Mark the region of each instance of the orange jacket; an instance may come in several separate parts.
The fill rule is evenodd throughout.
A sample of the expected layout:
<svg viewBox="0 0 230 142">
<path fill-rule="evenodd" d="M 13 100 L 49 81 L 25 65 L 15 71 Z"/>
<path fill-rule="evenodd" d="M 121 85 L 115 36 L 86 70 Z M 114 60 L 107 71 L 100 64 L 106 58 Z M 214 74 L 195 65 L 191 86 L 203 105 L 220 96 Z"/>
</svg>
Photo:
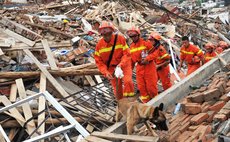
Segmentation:
<svg viewBox="0 0 230 142">
<path fill-rule="evenodd" d="M 170 56 L 162 45 L 160 45 L 156 50 L 155 48 L 154 52 L 157 56 L 157 58 L 155 60 L 156 64 L 158 65 L 163 63 L 168 60 L 170 60 L 171 56 Z"/>
<path fill-rule="evenodd" d="M 197 56 L 201 59 L 203 59 L 204 55 L 201 49 L 200 50 L 197 46 L 190 44 L 188 48 L 182 47 L 181 46 L 180 53 L 180 58 L 181 60 L 185 60 L 188 64 L 196 64 L 194 61 L 194 56 Z"/>
<path fill-rule="evenodd" d="M 152 45 L 150 41 L 146 41 L 141 38 L 140 38 L 138 42 L 136 43 L 132 43 L 130 46 L 130 51 L 133 65 L 137 62 L 141 62 L 142 58 L 141 57 L 141 53 L 144 49 L 144 51 L 148 51 L 152 49 L 153 46 Z M 150 61 L 149 62 L 154 60 L 156 57 L 155 55 L 151 54 L 149 54 L 146 58 L 146 60 Z"/>
<path fill-rule="evenodd" d="M 205 53 L 204 57 L 205 63 L 206 63 L 212 59 L 217 56 L 215 52 L 210 52 L 212 53 Z"/>
<path fill-rule="evenodd" d="M 96 46 L 94 57 L 99 70 L 104 76 L 108 72 L 107 65 L 107 64 L 110 54 L 111 53 L 115 38 L 115 34 L 113 34 L 112 37 L 111 41 L 108 43 L 102 38 L 99 40 Z M 116 44 L 114 52 L 113 57 L 110 63 L 110 67 L 115 67 L 119 64 L 122 68 L 125 64 L 125 63 L 131 59 L 130 52 L 129 48 L 124 37 L 120 35 L 118 35 Z"/>
</svg>

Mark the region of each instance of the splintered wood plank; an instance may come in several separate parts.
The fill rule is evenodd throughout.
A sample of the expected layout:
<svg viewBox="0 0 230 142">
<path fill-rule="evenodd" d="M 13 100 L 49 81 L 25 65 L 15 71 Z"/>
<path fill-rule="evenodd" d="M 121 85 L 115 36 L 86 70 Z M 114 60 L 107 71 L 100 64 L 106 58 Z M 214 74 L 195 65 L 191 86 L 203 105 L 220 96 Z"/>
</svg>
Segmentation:
<svg viewBox="0 0 230 142">
<path fill-rule="evenodd" d="M 23 80 L 22 79 L 19 79 L 15 80 L 17 86 L 20 99 L 25 99 L 27 97 L 25 89 L 23 82 Z M 23 104 L 22 103 L 22 107 L 26 121 L 32 118 L 33 117 L 32 112 L 30 106 L 28 102 L 27 102 Z M 27 123 L 31 125 L 27 126 L 29 134 L 30 133 L 32 133 L 36 128 L 34 120 L 33 119 L 31 120 Z M 35 134 L 32 137 L 37 135 Z"/>
<path fill-rule="evenodd" d="M 16 101 L 17 93 L 17 88 L 16 84 L 12 84 L 11 87 L 10 94 L 9 98 L 11 102 L 15 102 Z"/>
<path fill-rule="evenodd" d="M 95 86 L 96 84 L 92 78 L 91 76 L 87 75 L 85 76 L 90 85 L 91 86 Z"/>
<path fill-rule="evenodd" d="M 48 71 L 38 60 L 28 49 L 24 49 L 26 50 L 23 50 L 34 62 L 46 77 L 56 90 L 65 98 L 69 96 L 69 95 L 57 81 Z M 67 98 L 67 102 L 68 100 L 69 102 L 73 100 L 73 99 L 74 98 L 71 97 Z"/>
<path fill-rule="evenodd" d="M 81 91 L 83 90 L 78 86 L 73 83 L 74 82 L 64 80 L 61 78 L 59 79 L 58 77 L 57 81 L 61 84 L 59 85 L 62 85 L 65 90 L 70 94 L 74 94 Z"/>
<path fill-rule="evenodd" d="M 158 142 L 159 138 L 157 137 L 145 136 L 129 135 L 120 134 L 110 133 L 96 132 L 94 132 L 90 135 L 95 136 L 108 139 L 117 140 L 126 140 L 135 141 L 150 142 Z"/>
<path fill-rule="evenodd" d="M 3 55 L 4 55 L 4 53 L 0 47 L 0 56 Z"/>
<path fill-rule="evenodd" d="M 45 117 L 45 112 L 41 113 L 38 117 L 38 127 L 41 123 L 41 125 L 38 129 L 38 131 L 40 134 L 44 134 L 45 130 L 45 123 L 42 121 L 44 121 Z M 46 90 L 46 78 L 44 74 L 42 73 L 41 72 L 40 81 L 40 92 L 45 92 Z M 40 96 L 39 99 L 38 113 L 44 110 L 45 110 L 45 104 L 46 100 L 44 96 Z M 44 142 L 44 140 L 41 141 Z M 43 122 L 43 125 L 42 123 Z"/>
<path fill-rule="evenodd" d="M 87 141 L 92 142 L 113 142 L 108 140 L 107 140 L 93 136 L 89 136 L 85 138 Z"/>
<path fill-rule="evenodd" d="M 7 29 L 3 31 L 3 32 L 12 37 L 17 39 L 30 46 L 34 46 L 35 42 L 28 39 L 10 30 Z"/>
<path fill-rule="evenodd" d="M 25 122 L 27 121 L 24 119 L 24 118 L 16 108 L 13 108 L 9 109 L 9 111 L 11 113 L 5 112 L 5 113 L 11 116 L 17 120 L 19 124 L 23 127 Z M 5 106 L 12 105 L 12 104 L 7 97 L 2 95 L 1 97 L 0 95 L 0 103 L 1 101 L 4 105 Z"/>
<path fill-rule="evenodd" d="M 91 134 L 93 132 L 94 128 L 92 125 L 88 124 L 86 128 L 86 130 L 88 130 Z"/>
<path fill-rule="evenodd" d="M 47 40 L 45 38 L 43 41 L 42 39 L 42 44 L 46 53 L 47 57 L 47 59 L 51 68 L 51 70 L 58 70 L 58 68 L 56 64 L 55 59 L 52 52 L 51 51 L 50 47 Z"/>
<path fill-rule="evenodd" d="M 0 132 L 0 142 L 6 142 L 2 134 Z"/>
</svg>

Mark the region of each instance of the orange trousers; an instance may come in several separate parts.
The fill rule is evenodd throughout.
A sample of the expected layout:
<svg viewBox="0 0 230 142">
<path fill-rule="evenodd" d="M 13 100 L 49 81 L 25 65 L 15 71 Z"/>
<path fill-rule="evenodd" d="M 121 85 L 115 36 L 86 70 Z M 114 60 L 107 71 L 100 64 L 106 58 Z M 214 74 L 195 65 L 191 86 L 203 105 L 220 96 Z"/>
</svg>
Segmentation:
<svg viewBox="0 0 230 142">
<path fill-rule="evenodd" d="M 131 97 L 135 95 L 134 92 L 134 85 L 132 79 L 132 72 L 131 61 L 129 62 L 123 67 L 121 67 L 123 71 L 124 77 L 121 79 L 114 77 L 114 79 L 110 80 L 110 82 L 113 88 L 114 94 L 116 99 L 119 100 L 123 98 L 124 97 Z M 113 76 L 114 74 L 114 73 L 116 66 L 115 67 L 111 67 L 110 66 L 109 71 Z M 123 86 L 122 84 L 123 81 Z M 118 87 L 118 91 L 117 89 Z"/>
<path fill-rule="evenodd" d="M 158 77 L 161 81 L 162 83 L 163 89 L 166 90 L 172 86 L 170 79 L 170 69 L 168 64 L 166 67 L 162 67 L 161 69 L 157 71 Z"/>
<path fill-rule="evenodd" d="M 188 70 L 186 76 L 190 75 L 192 73 L 200 67 L 200 64 L 191 64 L 193 65 L 189 64 L 188 65 Z"/>
<path fill-rule="evenodd" d="M 150 99 L 154 98 L 158 93 L 157 84 L 157 80 L 158 82 L 156 67 L 154 62 L 149 63 L 151 64 L 145 65 L 139 65 L 139 63 L 136 67 L 136 74 L 137 86 L 140 92 L 140 97 L 143 103 L 147 103 Z"/>
</svg>

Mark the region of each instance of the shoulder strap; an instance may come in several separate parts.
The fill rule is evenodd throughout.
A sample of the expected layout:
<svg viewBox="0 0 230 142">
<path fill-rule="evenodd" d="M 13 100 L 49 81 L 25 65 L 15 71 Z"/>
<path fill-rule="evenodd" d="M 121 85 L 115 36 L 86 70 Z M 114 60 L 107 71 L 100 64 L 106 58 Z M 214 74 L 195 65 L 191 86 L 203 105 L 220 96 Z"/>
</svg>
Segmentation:
<svg viewBox="0 0 230 142">
<path fill-rule="evenodd" d="M 115 35 L 114 43 L 112 48 L 112 52 L 111 50 L 107 64 L 107 68 L 109 68 L 111 62 L 114 52 L 117 40 L 118 34 Z"/>
</svg>

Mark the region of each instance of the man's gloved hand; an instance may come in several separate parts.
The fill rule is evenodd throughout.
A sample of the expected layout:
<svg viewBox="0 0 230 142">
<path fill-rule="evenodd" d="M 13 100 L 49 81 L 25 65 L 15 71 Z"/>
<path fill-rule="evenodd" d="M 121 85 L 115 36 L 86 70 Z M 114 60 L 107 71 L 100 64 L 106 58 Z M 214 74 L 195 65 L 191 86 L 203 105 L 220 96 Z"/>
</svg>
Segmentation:
<svg viewBox="0 0 230 142">
<path fill-rule="evenodd" d="M 141 62 L 141 64 L 145 65 L 149 64 L 149 61 L 145 59 L 144 58 Z"/>
<path fill-rule="evenodd" d="M 115 74 L 114 72 L 115 77 L 119 78 L 123 78 L 124 76 L 123 72 L 120 66 L 117 66 L 115 70 Z"/>
<path fill-rule="evenodd" d="M 107 79 L 112 80 L 113 78 L 113 77 L 108 71 L 105 76 Z"/>
</svg>

